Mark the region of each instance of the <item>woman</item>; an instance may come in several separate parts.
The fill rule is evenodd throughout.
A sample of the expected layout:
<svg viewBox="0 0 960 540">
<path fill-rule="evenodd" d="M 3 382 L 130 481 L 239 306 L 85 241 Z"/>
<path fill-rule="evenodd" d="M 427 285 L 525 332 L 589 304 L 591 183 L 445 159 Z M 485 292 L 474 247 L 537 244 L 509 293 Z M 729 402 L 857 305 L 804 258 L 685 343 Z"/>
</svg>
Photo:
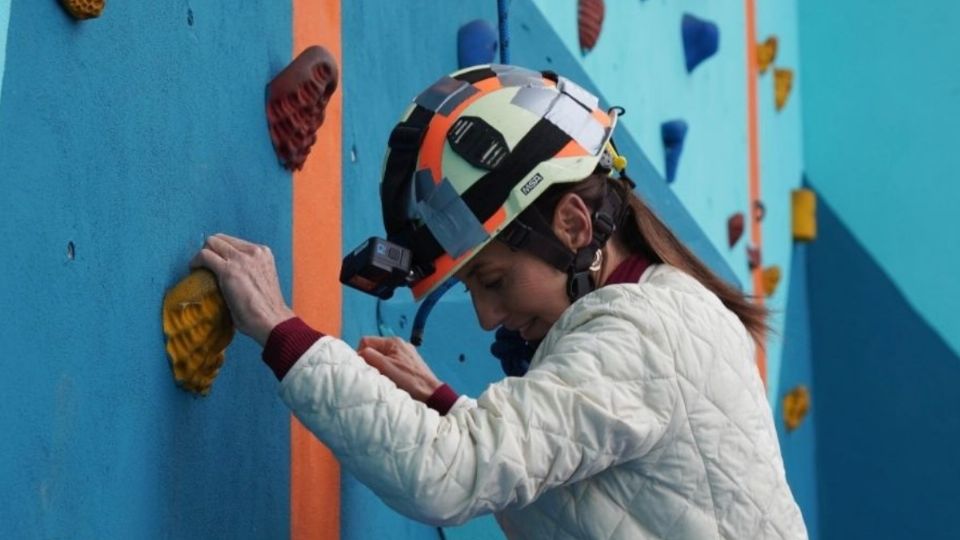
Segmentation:
<svg viewBox="0 0 960 540">
<path fill-rule="evenodd" d="M 397 511 L 425 522 L 452 525 L 492 511 L 509 538 L 806 538 L 804 523 L 787 484 L 769 406 L 752 358 L 764 326 L 764 312 L 716 277 L 684 247 L 633 193 L 611 139 L 619 111 L 598 109 L 597 98 L 560 76 L 498 65 L 469 68 L 442 79 L 419 95 L 391 136 L 381 192 L 388 239 L 411 250 L 410 284 L 418 300 L 455 276 L 468 287 L 482 328 L 516 331 L 527 342 L 539 342 L 525 375 L 495 382 L 476 400 L 457 395 L 435 378 L 411 345 L 396 339 L 364 338 L 358 353 L 343 342 L 310 329 L 283 303 L 270 250 L 222 234 L 211 237 L 192 263 L 216 272 L 238 328 L 264 345 L 264 358 L 281 381 L 280 397 L 346 467 Z"/>
</svg>

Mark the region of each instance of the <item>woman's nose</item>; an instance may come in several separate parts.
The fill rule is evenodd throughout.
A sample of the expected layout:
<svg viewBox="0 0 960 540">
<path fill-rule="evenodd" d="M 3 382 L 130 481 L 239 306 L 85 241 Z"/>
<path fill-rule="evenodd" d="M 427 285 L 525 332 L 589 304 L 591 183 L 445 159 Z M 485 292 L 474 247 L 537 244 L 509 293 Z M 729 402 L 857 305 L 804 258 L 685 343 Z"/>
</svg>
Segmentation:
<svg viewBox="0 0 960 540">
<path fill-rule="evenodd" d="M 487 331 L 493 330 L 500 326 L 505 318 L 505 312 L 501 303 L 487 298 L 483 295 L 474 294 L 471 292 L 473 302 L 480 326 Z"/>
</svg>

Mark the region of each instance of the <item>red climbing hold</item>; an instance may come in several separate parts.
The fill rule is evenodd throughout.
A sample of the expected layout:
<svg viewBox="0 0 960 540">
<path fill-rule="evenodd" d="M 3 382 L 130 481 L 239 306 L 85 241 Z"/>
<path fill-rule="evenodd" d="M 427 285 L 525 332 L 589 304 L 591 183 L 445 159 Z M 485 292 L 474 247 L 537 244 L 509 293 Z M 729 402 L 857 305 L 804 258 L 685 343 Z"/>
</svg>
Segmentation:
<svg viewBox="0 0 960 540">
<path fill-rule="evenodd" d="M 741 237 L 744 231 L 745 225 L 745 220 L 743 212 L 732 215 L 728 219 L 728 241 L 729 247 L 733 247 Z"/>
<path fill-rule="evenodd" d="M 603 0 L 578 0 L 578 24 L 580 48 L 585 53 L 593 49 L 598 39 L 603 21 L 605 8 Z"/>
<path fill-rule="evenodd" d="M 330 98 L 338 84 L 338 70 L 335 59 L 327 50 L 319 46 L 310 46 L 273 79 L 268 88 L 266 111 L 270 135 L 276 152 L 283 166 L 290 170 L 298 170 L 302 168 L 312 146 L 316 140 L 316 131 L 323 124 L 325 109 Z"/>
<path fill-rule="evenodd" d="M 748 263 L 749 270 L 753 270 L 760 267 L 762 262 L 761 259 L 761 253 L 759 248 L 751 246 L 747 247 Z"/>
</svg>

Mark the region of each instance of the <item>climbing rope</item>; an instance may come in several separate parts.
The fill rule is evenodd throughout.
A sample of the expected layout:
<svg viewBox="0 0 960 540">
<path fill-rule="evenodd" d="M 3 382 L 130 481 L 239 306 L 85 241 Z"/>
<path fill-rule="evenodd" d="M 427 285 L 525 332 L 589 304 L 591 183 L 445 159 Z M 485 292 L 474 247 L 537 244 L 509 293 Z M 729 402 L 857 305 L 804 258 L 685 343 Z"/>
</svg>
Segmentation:
<svg viewBox="0 0 960 540">
<path fill-rule="evenodd" d="M 509 48 L 508 5 L 509 0 L 497 0 L 500 48 L 500 64 L 510 64 Z"/>
</svg>

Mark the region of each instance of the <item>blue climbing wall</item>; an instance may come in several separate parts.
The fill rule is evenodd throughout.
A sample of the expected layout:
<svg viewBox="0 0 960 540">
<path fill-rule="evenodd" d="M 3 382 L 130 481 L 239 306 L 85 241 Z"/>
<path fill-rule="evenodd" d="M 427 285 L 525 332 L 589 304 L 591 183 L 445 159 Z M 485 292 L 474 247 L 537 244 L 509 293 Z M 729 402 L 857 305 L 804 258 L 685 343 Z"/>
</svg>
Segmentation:
<svg viewBox="0 0 960 540">
<path fill-rule="evenodd" d="M 175 387 L 165 355 L 160 313 L 163 292 L 186 274 L 188 261 L 207 235 L 222 230 L 273 246 L 286 284 L 290 276 L 290 176 L 277 165 L 266 130 L 263 108 L 264 83 L 290 59 L 290 8 L 277 2 L 182 2 L 109 2 L 102 18 L 77 24 L 53 1 L 0 1 L 0 77 L 0 233 L 5 245 L 0 261 L 0 342 L 4 351 L 0 417 L 0 538 L 283 538 L 289 535 L 289 413 L 275 396 L 276 384 L 252 340 L 236 338 L 209 398 L 197 399 Z"/>
<path fill-rule="evenodd" d="M 960 442 L 960 395 L 956 388 L 960 375 L 960 285 L 955 277 L 960 257 L 953 206 L 960 197 L 960 187 L 955 180 L 960 161 L 957 151 L 960 75 L 953 67 L 960 40 L 954 25 L 960 14 L 957 3 L 941 0 L 918 3 L 856 0 L 840 3 L 815 0 L 800 3 L 799 15 L 803 74 L 805 156 L 809 181 L 820 196 L 820 238 L 807 248 L 812 368 L 816 386 L 817 459 L 821 529 L 823 538 L 958 538 L 960 533 L 955 510 L 960 504 L 960 469 L 954 449 Z"/>
</svg>

